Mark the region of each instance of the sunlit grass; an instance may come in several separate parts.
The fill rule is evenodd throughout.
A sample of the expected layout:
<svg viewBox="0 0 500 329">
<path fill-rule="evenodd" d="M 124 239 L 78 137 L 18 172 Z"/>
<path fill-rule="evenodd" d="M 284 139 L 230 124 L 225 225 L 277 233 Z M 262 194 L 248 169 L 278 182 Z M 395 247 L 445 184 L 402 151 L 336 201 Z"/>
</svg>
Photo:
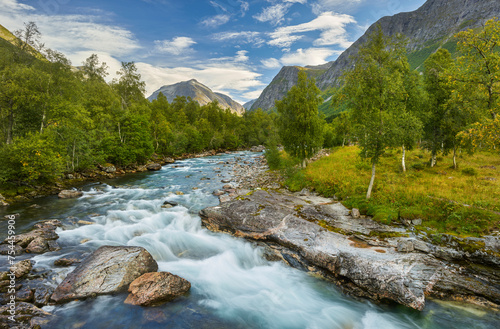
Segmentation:
<svg viewBox="0 0 500 329">
<path fill-rule="evenodd" d="M 499 154 L 481 153 L 472 156 L 461 154 L 458 159 L 459 169 L 453 169 L 451 156 L 439 157 L 437 165 L 433 168 L 428 167 L 429 153 L 419 150 L 407 152 L 407 173 L 401 171 L 401 151 L 390 150 L 381 160 L 377 168 L 376 178 L 371 200 L 366 201 L 365 196 L 371 175 L 371 163 L 359 157 L 359 148 L 354 147 L 334 148 L 330 155 L 310 164 L 306 169 L 293 175 L 286 181 L 291 189 L 297 190 L 307 186 L 326 196 L 340 198 L 348 207 L 355 207 L 381 221 L 388 223 L 402 219 L 414 219 L 420 218 L 424 221 L 421 228 L 428 227 L 435 231 L 471 235 L 486 234 L 498 229 L 500 216 L 500 158 Z"/>
</svg>

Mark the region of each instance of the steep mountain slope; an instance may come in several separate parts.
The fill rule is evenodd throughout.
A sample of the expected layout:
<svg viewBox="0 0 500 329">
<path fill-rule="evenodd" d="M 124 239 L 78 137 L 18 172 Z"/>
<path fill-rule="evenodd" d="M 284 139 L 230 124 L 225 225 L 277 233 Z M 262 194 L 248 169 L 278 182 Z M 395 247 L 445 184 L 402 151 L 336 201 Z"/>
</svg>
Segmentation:
<svg viewBox="0 0 500 329">
<path fill-rule="evenodd" d="M 500 17 L 500 0 L 429 0 L 416 11 L 383 17 L 369 28 L 364 35 L 340 55 L 336 61 L 325 64 L 326 71 L 316 77 L 317 86 L 324 91 L 337 84 L 344 71 L 353 65 L 351 59 L 365 42 L 369 35 L 379 23 L 385 35 L 393 36 L 400 33 L 408 37 L 408 57 L 412 68 L 419 68 L 428 57 L 439 48 L 443 47 L 453 51 L 456 45 L 453 37 L 457 32 L 471 28 L 477 28 L 493 17 Z M 283 98 L 287 91 L 296 83 L 298 69 L 284 66 L 268 87 L 266 87 L 259 98 L 253 106 L 252 110 L 260 107 L 266 111 L 274 107 L 274 101 Z M 321 67 L 313 67 L 317 70 Z"/>
<path fill-rule="evenodd" d="M 4 27 L 5 26 L 0 25 L 0 38 L 1 38 L 12 43 L 13 43 L 16 38 L 9 30 Z"/>
<path fill-rule="evenodd" d="M 250 109 L 257 99 L 253 99 L 255 100 L 252 100 L 243 104 L 243 106 L 247 111 L 250 110 Z"/>
<path fill-rule="evenodd" d="M 409 61 L 413 68 L 417 68 L 424 62 L 426 58 L 442 46 L 453 44 L 453 35 L 462 30 L 479 27 L 489 19 L 500 16 L 500 1 L 496 0 L 429 0 L 416 11 L 384 17 L 371 26 L 361 38 L 356 41 L 353 45 L 340 55 L 327 72 L 317 79 L 317 86 L 323 90 L 335 84 L 338 79 L 351 64 L 350 57 L 356 54 L 358 50 L 364 43 L 368 35 L 370 35 L 379 23 L 385 35 L 393 36 L 400 33 L 408 37 L 409 41 L 407 47 L 409 55 Z"/>
<path fill-rule="evenodd" d="M 279 100 L 283 98 L 290 89 L 293 86 L 297 83 L 299 70 L 305 70 L 309 78 L 312 77 L 317 78 L 326 71 L 329 65 L 317 66 L 319 67 L 313 66 L 302 67 L 298 66 L 284 66 L 268 86 L 264 90 L 256 101 L 255 101 L 251 107 L 251 111 L 260 108 L 264 110 L 269 110 L 275 107 L 275 100 Z"/>
<path fill-rule="evenodd" d="M 162 87 L 156 91 L 147 99 L 151 101 L 157 98 L 160 92 L 165 96 L 170 103 L 178 96 L 191 97 L 192 100 L 197 101 L 201 106 L 217 100 L 220 106 L 225 109 L 229 108 L 233 112 L 242 115 L 245 111 L 244 107 L 230 98 L 229 96 L 219 93 L 214 93 L 211 89 L 194 79 L 182 82 L 171 85 L 167 85 Z"/>
</svg>

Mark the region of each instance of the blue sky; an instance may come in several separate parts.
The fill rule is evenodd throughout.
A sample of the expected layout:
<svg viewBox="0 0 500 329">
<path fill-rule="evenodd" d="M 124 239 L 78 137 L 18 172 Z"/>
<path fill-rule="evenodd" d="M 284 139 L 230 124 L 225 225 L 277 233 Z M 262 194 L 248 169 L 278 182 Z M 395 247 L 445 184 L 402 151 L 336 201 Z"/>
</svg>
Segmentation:
<svg viewBox="0 0 500 329">
<path fill-rule="evenodd" d="M 64 53 L 76 67 L 92 53 L 98 54 L 100 59 L 108 64 L 111 80 L 119 68 L 121 61 L 134 61 L 147 85 L 146 97 L 163 85 L 184 81 L 194 78 L 216 91 L 227 94 L 241 103 L 257 98 L 261 92 L 284 65 L 318 65 L 334 60 L 373 23 L 384 16 L 417 9 L 425 0 L 202 0 L 5 0 L 0 0 L 0 24 L 12 31 L 23 27 L 23 22 L 34 21 L 39 27 L 46 46 Z"/>
</svg>

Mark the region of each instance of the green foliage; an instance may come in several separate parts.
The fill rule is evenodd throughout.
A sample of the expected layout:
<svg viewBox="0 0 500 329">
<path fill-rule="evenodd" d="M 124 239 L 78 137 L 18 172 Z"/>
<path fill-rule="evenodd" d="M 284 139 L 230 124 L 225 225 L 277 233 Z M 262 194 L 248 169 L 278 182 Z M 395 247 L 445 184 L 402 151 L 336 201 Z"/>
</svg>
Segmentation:
<svg viewBox="0 0 500 329">
<path fill-rule="evenodd" d="M 30 133 L 24 137 L 15 138 L 12 144 L 2 146 L 1 153 L 2 153 L 0 171 L 0 182 L 13 181 L 24 182 L 31 184 L 50 181 L 55 179 L 64 171 L 65 163 L 63 158 L 58 151 L 53 134 L 51 131 L 43 135 Z"/>
<path fill-rule="evenodd" d="M 282 167 L 282 161 L 281 157 L 280 152 L 275 142 L 271 142 L 273 143 L 268 143 L 266 148 L 265 155 L 266 160 L 268 165 L 271 170 L 281 169 Z"/>
<path fill-rule="evenodd" d="M 292 87 L 285 97 L 280 101 L 276 101 L 276 105 L 279 116 L 278 123 L 280 137 L 286 151 L 292 156 L 299 158 L 305 165 L 305 159 L 311 158 L 322 146 L 322 138 L 323 120 L 319 117 L 318 110 L 318 106 L 321 101 L 319 95 L 320 91 L 315 84 L 314 79 L 308 79 L 305 71 L 301 70 L 298 74 L 298 81 L 296 85 Z"/>
<path fill-rule="evenodd" d="M 124 167 L 135 164 L 146 163 L 153 153 L 170 156 L 213 149 L 235 149 L 240 147 L 264 144 L 270 136 L 275 136 L 274 116 L 258 111 L 248 113 L 241 117 L 219 107 L 216 102 L 202 106 L 188 98 L 178 97 L 171 103 L 161 94 L 151 103 L 144 98 L 144 84 L 133 62 L 124 62 L 118 73 L 119 77 L 109 84 L 105 82 L 108 67 L 94 54 L 84 61 L 81 70 L 75 72 L 70 63 L 60 52 L 44 49 L 45 58 L 41 60 L 32 54 L 31 48 L 38 45 L 38 34 L 33 25 L 29 24 L 30 31 L 21 31 L 27 41 L 17 47 L 0 38 L 0 147 L 2 151 L 0 181 L 15 185 L 30 184 L 54 179 L 65 172 L 83 171 L 107 162 Z"/>
</svg>

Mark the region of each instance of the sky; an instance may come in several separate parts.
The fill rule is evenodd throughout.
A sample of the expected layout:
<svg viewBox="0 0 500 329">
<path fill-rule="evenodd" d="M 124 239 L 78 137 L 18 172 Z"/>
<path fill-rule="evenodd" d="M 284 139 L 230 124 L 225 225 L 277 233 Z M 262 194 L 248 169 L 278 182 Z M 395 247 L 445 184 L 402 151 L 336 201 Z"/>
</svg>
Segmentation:
<svg viewBox="0 0 500 329">
<path fill-rule="evenodd" d="M 0 24 L 12 31 L 23 28 L 23 23 L 33 21 L 37 24 L 46 47 L 62 52 L 76 67 L 94 53 L 109 66 L 109 80 L 115 78 L 122 62 L 134 61 L 142 78 L 146 83 L 146 97 L 164 85 L 195 79 L 217 92 L 225 93 L 242 104 L 257 97 L 284 65 L 320 65 L 334 60 L 366 31 L 369 26 L 384 16 L 415 10 L 424 4 L 425 0 L 196 0 L 0 0 Z"/>
</svg>

